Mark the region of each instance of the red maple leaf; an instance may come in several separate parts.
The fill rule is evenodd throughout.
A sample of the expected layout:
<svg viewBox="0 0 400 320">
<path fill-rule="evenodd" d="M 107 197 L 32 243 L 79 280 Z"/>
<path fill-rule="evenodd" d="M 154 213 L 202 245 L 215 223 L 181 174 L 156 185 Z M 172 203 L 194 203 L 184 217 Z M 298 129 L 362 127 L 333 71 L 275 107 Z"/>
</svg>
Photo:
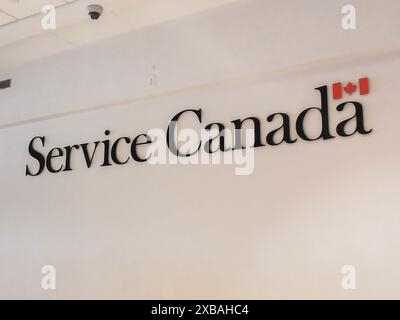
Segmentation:
<svg viewBox="0 0 400 320">
<path fill-rule="evenodd" d="M 356 85 L 355 85 L 351 82 L 349 82 L 344 88 L 344 90 L 347 94 L 351 95 L 352 93 L 356 91 L 357 87 Z"/>
</svg>

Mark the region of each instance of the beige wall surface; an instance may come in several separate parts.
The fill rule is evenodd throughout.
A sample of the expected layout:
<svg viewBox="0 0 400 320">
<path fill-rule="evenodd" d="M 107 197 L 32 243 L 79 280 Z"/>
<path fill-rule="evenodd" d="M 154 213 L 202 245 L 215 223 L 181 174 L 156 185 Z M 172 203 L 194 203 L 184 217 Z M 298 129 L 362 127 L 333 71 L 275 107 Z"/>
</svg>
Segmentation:
<svg viewBox="0 0 400 320">
<path fill-rule="evenodd" d="M 399 127 L 400 5 L 398 1 L 353 1 L 357 11 L 357 30 L 346 31 L 341 28 L 341 1 L 297 1 L 283 4 L 275 1 L 245 0 L 213 10 L 124 35 L 11 68 L 1 67 L 2 74 L 13 78 L 13 87 L 0 92 L 0 298 L 59 298 L 225 298 L 229 299 L 304 298 L 400 298 L 400 213 L 399 186 L 400 174 Z M 99 167 L 100 157 L 88 170 L 79 152 L 72 157 L 73 171 L 54 174 L 46 172 L 36 177 L 25 177 L 25 166 L 35 164 L 28 152 L 28 144 L 34 136 L 46 136 L 46 150 L 55 147 L 95 141 L 104 138 L 104 130 L 111 130 L 110 140 L 124 135 L 132 137 L 153 128 L 165 128 L 176 113 L 189 108 L 203 108 L 203 126 L 217 120 L 227 125 L 234 119 L 256 116 L 262 120 L 263 135 L 272 128 L 265 118 L 273 112 L 288 112 L 294 133 L 294 118 L 307 107 L 320 106 L 319 94 L 313 88 L 338 82 L 355 81 L 366 76 L 370 79 L 370 94 L 362 96 L 355 92 L 351 99 L 363 103 L 366 128 L 373 129 L 371 134 L 311 142 L 299 141 L 293 145 L 265 146 L 255 150 L 253 175 L 237 176 L 232 165 L 154 165 L 132 162 L 122 166 Z M 41 267 L 54 264 L 57 271 L 57 290 L 42 290 Z M 349 98 L 335 102 L 329 91 L 329 106 L 331 131 L 341 121 L 351 116 L 351 111 L 336 112 L 335 106 Z M 343 290 L 341 269 L 346 264 L 356 268 L 357 289 Z M 157 72 L 157 88 L 148 88 L 148 76 Z M 313 117 L 307 124 L 309 131 L 318 130 L 320 123 Z"/>
</svg>

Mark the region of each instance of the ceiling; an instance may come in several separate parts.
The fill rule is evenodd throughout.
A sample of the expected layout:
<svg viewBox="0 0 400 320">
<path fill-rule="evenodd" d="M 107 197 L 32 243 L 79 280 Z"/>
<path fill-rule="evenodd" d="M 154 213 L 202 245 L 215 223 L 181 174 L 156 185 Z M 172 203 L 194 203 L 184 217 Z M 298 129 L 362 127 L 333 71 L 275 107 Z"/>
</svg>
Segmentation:
<svg viewBox="0 0 400 320">
<path fill-rule="evenodd" d="M 58 7 L 69 3 L 76 0 L 12 0 L 0 0 L 0 26 L 8 23 L 15 22 L 21 19 L 23 19 L 41 12 L 41 8 L 46 5 L 53 5 L 54 7 Z"/>
<path fill-rule="evenodd" d="M 214 8 L 240 0 L 0 0 L 0 69 L 4 69 L 9 66 L 22 63 L 71 48 L 107 38 L 122 33 L 179 18 Z M 56 6 L 56 29 L 50 31 L 42 29 L 42 6 L 50 4 Z M 104 12 L 101 18 L 95 21 L 89 19 L 87 12 L 87 6 L 94 3 L 104 6 Z"/>
</svg>

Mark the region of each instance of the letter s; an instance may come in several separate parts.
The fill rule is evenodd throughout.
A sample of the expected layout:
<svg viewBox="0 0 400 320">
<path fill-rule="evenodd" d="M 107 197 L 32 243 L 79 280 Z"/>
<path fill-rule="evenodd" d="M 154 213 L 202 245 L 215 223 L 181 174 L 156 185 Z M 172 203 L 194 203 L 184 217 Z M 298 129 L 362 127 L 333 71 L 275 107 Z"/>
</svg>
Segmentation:
<svg viewBox="0 0 400 320">
<path fill-rule="evenodd" d="M 25 176 L 36 176 L 42 173 L 43 170 L 45 166 L 45 157 L 39 152 L 35 150 L 33 144 L 36 139 L 40 139 L 42 143 L 42 144 L 44 148 L 45 142 L 45 138 L 43 135 L 42 137 L 38 136 L 36 137 L 34 137 L 30 142 L 28 150 L 29 150 L 29 154 L 39 162 L 39 169 L 37 173 L 36 174 L 32 174 L 27 164 L 26 167 L 26 172 Z"/>
</svg>

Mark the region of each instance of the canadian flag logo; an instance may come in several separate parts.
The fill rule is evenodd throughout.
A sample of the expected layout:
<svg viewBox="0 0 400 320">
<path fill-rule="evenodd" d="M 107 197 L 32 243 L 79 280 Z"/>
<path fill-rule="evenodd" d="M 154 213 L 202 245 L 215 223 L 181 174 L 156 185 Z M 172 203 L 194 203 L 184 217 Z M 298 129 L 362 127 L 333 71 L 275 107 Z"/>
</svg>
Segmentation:
<svg viewBox="0 0 400 320">
<path fill-rule="evenodd" d="M 335 100 L 342 99 L 343 95 L 343 91 L 344 92 L 349 95 L 351 95 L 358 90 L 360 95 L 367 95 L 369 92 L 369 81 L 368 77 L 358 79 L 358 84 L 356 84 L 352 82 L 347 82 L 344 87 L 341 82 L 339 82 L 332 84 L 332 91 L 333 99 Z"/>
</svg>

